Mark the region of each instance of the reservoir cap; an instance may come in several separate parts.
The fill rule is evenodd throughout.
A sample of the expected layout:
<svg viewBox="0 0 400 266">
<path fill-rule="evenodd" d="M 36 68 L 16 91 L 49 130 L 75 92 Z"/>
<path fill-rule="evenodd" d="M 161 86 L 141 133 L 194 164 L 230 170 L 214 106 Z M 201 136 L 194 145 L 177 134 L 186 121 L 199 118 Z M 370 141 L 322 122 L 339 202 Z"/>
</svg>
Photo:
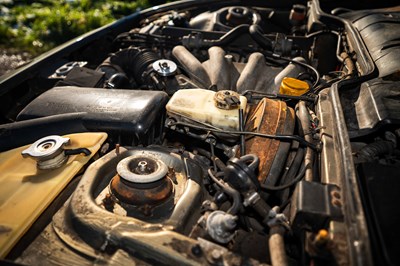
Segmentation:
<svg viewBox="0 0 400 266">
<path fill-rule="evenodd" d="M 280 94 L 299 96 L 307 92 L 310 88 L 308 83 L 304 81 L 294 78 L 286 77 L 282 80 L 280 88 Z"/>
</svg>

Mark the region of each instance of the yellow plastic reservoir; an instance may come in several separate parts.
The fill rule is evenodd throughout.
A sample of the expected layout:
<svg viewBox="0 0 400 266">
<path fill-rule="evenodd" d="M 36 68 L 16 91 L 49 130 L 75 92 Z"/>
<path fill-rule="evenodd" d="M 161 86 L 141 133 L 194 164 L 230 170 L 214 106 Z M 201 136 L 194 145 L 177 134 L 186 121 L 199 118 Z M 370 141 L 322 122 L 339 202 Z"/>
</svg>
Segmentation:
<svg viewBox="0 0 400 266">
<path fill-rule="evenodd" d="M 7 254 L 40 215 L 66 186 L 72 179 L 98 150 L 107 138 L 107 133 L 79 133 L 64 136 L 70 139 L 70 144 L 66 147 L 67 149 L 86 148 L 91 151 L 91 155 L 87 156 L 82 154 L 78 155 L 71 155 L 66 163 L 58 169 L 52 170 L 41 170 L 37 169 L 37 164 L 35 160 L 31 158 L 23 158 L 21 152 L 30 146 L 29 145 L 11 150 L 0 154 L 0 257 L 4 258 Z"/>
<path fill-rule="evenodd" d="M 177 91 L 171 98 L 166 107 L 168 113 L 174 115 L 185 117 L 200 122 L 206 123 L 222 129 L 230 129 L 239 130 L 239 108 L 246 111 L 247 102 L 247 98 L 243 96 L 239 96 L 237 97 L 240 103 L 236 108 L 228 110 L 217 107 L 216 100 L 216 92 L 203 89 L 188 89 Z"/>
<path fill-rule="evenodd" d="M 282 80 L 280 88 L 280 94 L 296 96 L 299 96 L 305 93 L 309 90 L 309 85 L 307 82 L 294 78 L 286 77 Z"/>
</svg>

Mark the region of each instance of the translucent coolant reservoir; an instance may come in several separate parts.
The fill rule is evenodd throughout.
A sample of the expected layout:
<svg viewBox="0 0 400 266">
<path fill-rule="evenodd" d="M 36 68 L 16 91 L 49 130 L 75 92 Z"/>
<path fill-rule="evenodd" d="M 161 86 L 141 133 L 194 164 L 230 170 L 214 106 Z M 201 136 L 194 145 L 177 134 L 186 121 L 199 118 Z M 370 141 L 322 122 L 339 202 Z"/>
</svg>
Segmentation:
<svg viewBox="0 0 400 266">
<path fill-rule="evenodd" d="M 67 162 L 59 168 L 52 170 L 41 170 L 37 168 L 37 162 L 31 158 L 23 158 L 21 152 L 28 148 L 29 145 L 0 153 L 0 258 L 4 258 L 7 254 L 41 214 L 82 168 L 99 149 L 107 137 L 107 133 L 80 133 L 67 135 L 65 137 L 71 139 L 66 149 L 88 148 L 92 154 L 86 156 L 82 154 L 74 155 L 70 155 Z"/>
<path fill-rule="evenodd" d="M 216 92 L 203 89 L 189 89 L 185 90 L 180 90 L 175 93 L 168 103 L 166 107 L 168 114 L 188 118 L 200 122 L 206 123 L 222 129 L 239 130 L 239 108 L 245 111 L 247 104 L 247 98 L 243 96 L 239 96 L 235 92 L 225 91 L 223 93 L 228 95 L 227 101 L 229 102 L 231 98 L 229 98 L 229 93 L 233 95 L 236 94 L 236 98 L 241 102 L 236 105 L 237 106 L 230 109 L 225 108 L 222 106 L 217 107 L 218 103 L 216 99 Z M 220 96 L 221 92 L 218 92 Z"/>
</svg>

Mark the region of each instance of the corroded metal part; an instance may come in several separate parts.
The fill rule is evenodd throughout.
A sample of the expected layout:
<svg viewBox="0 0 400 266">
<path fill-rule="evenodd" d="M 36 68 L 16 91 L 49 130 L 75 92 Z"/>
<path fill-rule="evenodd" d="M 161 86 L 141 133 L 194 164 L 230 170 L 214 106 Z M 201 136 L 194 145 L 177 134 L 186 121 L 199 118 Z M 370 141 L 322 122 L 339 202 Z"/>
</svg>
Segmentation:
<svg viewBox="0 0 400 266">
<path fill-rule="evenodd" d="M 172 185 L 170 180 L 164 177 L 164 178 L 158 181 L 147 184 L 138 184 L 127 181 L 122 178 L 117 174 L 112 180 L 110 184 L 110 189 L 113 195 L 120 200 L 126 203 L 134 205 L 141 205 L 145 204 L 152 205 L 158 204 L 165 201 L 172 193 Z"/>
<path fill-rule="evenodd" d="M 250 114 L 245 127 L 246 131 L 275 135 L 276 134 L 292 134 L 294 129 L 294 113 L 292 109 L 288 107 L 285 102 L 264 98 L 259 104 L 250 111 Z M 256 137 L 252 136 L 247 138 L 246 143 L 246 154 L 254 154 L 258 156 L 260 160 L 258 180 L 262 183 L 269 182 L 267 177 L 270 176 L 270 171 L 279 172 L 279 169 L 271 169 L 276 166 L 275 161 L 279 161 L 279 165 L 284 165 L 290 145 L 290 143 L 281 143 L 281 141 L 268 138 Z"/>
<path fill-rule="evenodd" d="M 164 162 L 164 161 L 150 152 L 144 152 L 139 155 L 130 156 L 120 161 L 117 166 L 117 175 L 114 176 L 109 185 L 109 189 L 112 195 L 122 202 L 125 203 L 137 206 L 148 205 L 150 206 L 159 204 L 167 200 L 172 193 L 173 187 L 171 180 L 167 178 L 168 172 L 168 167 Z"/>
</svg>

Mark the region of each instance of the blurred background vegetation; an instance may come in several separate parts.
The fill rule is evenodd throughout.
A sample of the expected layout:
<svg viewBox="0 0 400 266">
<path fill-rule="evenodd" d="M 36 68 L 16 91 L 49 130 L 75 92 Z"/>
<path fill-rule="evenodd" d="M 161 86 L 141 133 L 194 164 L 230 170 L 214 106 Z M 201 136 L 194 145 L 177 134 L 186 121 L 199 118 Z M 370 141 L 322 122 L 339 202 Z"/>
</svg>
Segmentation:
<svg viewBox="0 0 400 266">
<path fill-rule="evenodd" d="M 125 1 L 97 0 L 42 0 L 38 1 L 16 0 L 0 0 L 0 49 L 19 53 L 24 52 L 33 56 L 37 55 L 86 32 L 99 27 L 134 12 L 139 8 L 147 8 L 150 4 L 148 0 Z"/>
</svg>

